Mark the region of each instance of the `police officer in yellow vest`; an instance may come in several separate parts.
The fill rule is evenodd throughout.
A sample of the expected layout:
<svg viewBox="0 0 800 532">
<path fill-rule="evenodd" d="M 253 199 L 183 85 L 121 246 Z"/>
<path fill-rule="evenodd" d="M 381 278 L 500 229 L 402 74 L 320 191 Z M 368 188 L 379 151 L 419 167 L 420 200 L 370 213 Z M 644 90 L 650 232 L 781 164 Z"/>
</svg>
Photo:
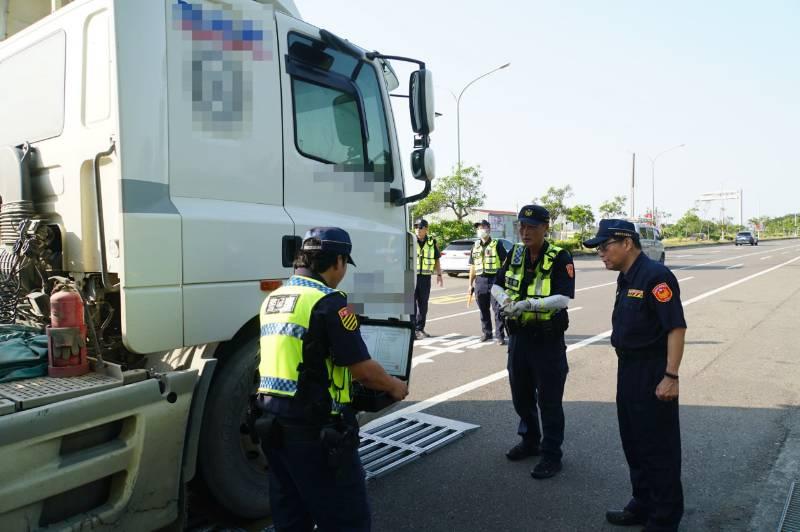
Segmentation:
<svg viewBox="0 0 800 532">
<path fill-rule="evenodd" d="M 505 261 L 507 253 L 505 248 L 496 240 L 491 237 L 491 225 L 486 219 L 474 224 L 478 238 L 473 247 L 469 262 L 470 266 L 469 279 L 470 291 L 475 294 L 480 313 L 482 331 L 481 342 L 493 339 L 491 311 L 495 313 L 495 335 L 500 345 L 506 345 L 505 332 L 499 312 L 499 305 L 491 296 L 491 289 L 501 265 Z"/>
<path fill-rule="evenodd" d="M 428 236 L 428 222 L 424 219 L 419 219 L 414 223 L 417 239 L 416 253 L 417 267 L 416 285 L 414 294 L 416 314 L 416 340 L 431 336 L 425 331 L 426 319 L 431 287 L 431 277 L 436 273 L 438 286 L 443 286 L 442 274 L 439 260 L 440 253 L 435 239 Z"/>
<path fill-rule="evenodd" d="M 569 299 L 574 298 L 574 268 L 571 254 L 544 239 L 549 228 L 550 214 L 543 206 L 525 205 L 518 214 L 520 243 L 515 244 L 497 275 L 492 295 L 500 304 L 509 334 L 508 370 L 514 408 L 520 419 L 517 432 L 523 439 L 506 453 L 508 460 L 520 460 L 529 456 L 542 456 L 530 475 L 538 479 L 550 478 L 561 470 L 564 418 L 562 399 L 568 368 L 564 335 L 568 325 L 567 308 Z"/>
<path fill-rule="evenodd" d="M 370 530 L 370 513 L 366 496 L 364 472 L 357 453 L 358 429 L 354 411 L 350 407 L 352 378 L 371 389 L 385 391 L 395 400 L 402 400 L 408 392 L 406 383 L 386 374 L 381 365 L 371 359 L 359 331 L 358 319 L 348 306 L 346 295 L 335 289 L 345 276 L 349 264 L 356 266 L 351 257 L 352 244 L 348 232 L 336 227 L 320 227 L 307 231 L 294 264 L 295 274 L 280 288 L 270 294 L 261 306 L 260 380 L 256 405 L 262 413 L 254 425 L 269 464 L 270 498 L 273 520 L 277 530 L 310 531 L 314 529 L 360 531 Z"/>
</svg>

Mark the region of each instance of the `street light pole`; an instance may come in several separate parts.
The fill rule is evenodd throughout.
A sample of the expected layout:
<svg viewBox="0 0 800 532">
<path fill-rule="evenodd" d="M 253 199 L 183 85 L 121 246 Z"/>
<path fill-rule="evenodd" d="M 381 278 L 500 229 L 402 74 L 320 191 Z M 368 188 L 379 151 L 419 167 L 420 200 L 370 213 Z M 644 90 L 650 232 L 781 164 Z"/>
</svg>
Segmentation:
<svg viewBox="0 0 800 532">
<path fill-rule="evenodd" d="M 483 74 L 477 77 L 465 85 L 456 98 L 457 112 L 457 169 L 459 176 L 461 171 L 461 165 L 462 161 L 461 156 L 460 131 L 460 101 L 465 91 L 473 84 L 477 81 L 493 73 L 510 66 L 510 62 L 505 64 Z"/>
<path fill-rule="evenodd" d="M 657 226 L 656 212 L 655 207 L 655 173 L 654 171 L 656 162 L 659 157 L 673 150 L 684 147 L 686 144 L 679 144 L 681 145 L 674 146 L 657 154 L 655 157 L 650 157 L 651 163 L 652 198 L 651 213 L 653 224 L 655 226 Z"/>
</svg>

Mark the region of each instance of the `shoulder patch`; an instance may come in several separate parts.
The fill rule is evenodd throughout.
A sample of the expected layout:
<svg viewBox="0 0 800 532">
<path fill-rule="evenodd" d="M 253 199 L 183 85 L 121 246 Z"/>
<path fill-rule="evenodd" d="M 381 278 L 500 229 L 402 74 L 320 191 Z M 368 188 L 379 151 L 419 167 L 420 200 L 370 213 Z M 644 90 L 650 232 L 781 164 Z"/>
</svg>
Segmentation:
<svg viewBox="0 0 800 532">
<path fill-rule="evenodd" d="M 566 270 L 568 275 L 571 279 L 574 278 L 575 274 L 574 269 L 574 265 L 570 263 L 566 265 Z"/>
<path fill-rule="evenodd" d="M 355 331 L 358 326 L 358 321 L 356 315 L 347 307 L 342 307 L 338 312 L 341 322 L 344 328 L 349 331 Z"/>
<path fill-rule="evenodd" d="M 658 302 L 664 303 L 668 302 L 672 299 L 673 293 L 669 286 L 664 281 L 653 288 L 652 293 Z"/>
<path fill-rule="evenodd" d="M 285 313 L 289 313 L 293 312 L 299 298 L 299 295 L 278 295 L 276 296 L 269 296 L 265 308 L 265 314 Z"/>
</svg>

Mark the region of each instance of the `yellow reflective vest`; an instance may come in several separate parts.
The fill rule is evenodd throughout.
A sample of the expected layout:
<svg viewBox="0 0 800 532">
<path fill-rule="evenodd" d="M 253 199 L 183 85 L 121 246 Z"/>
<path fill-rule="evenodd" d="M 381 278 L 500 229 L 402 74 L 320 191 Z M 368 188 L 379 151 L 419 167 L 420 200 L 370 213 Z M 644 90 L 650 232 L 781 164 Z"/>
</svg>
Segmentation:
<svg viewBox="0 0 800 532">
<path fill-rule="evenodd" d="M 435 240 L 427 236 L 426 239 L 422 246 L 419 245 L 419 241 L 417 241 L 416 249 L 417 255 L 417 273 L 423 275 L 431 275 L 434 273 L 435 265 Z"/>
<path fill-rule="evenodd" d="M 551 295 L 551 275 L 554 262 L 562 248 L 549 244 L 547 249 L 537 264 L 534 279 L 528 284 L 525 296 L 519 292 L 525 271 L 525 245 L 517 242 L 511 250 L 511 259 L 505 275 L 505 292 L 515 302 L 523 299 L 536 298 L 543 298 Z M 524 312 L 518 320 L 521 325 L 526 325 L 532 322 L 539 322 L 551 320 L 556 310 L 540 310 L 533 312 Z"/>
<path fill-rule="evenodd" d="M 479 239 L 475 244 L 472 251 L 472 259 L 476 275 L 486 274 L 491 275 L 496 274 L 500 267 L 500 260 L 497 251 L 498 241 L 493 239 L 484 247 Z"/>
<path fill-rule="evenodd" d="M 308 330 L 313 309 L 322 298 L 329 294 L 337 291 L 316 280 L 294 274 L 285 285 L 271 293 L 262 304 L 260 312 L 260 346 L 261 358 L 259 366 L 260 381 L 258 393 L 281 397 L 294 397 L 297 392 L 299 376 L 298 368 L 303 361 L 304 349 L 304 338 Z M 339 412 L 343 406 L 351 402 L 352 377 L 347 367 L 335 366 L 329 355 L 325 360 L 328 377 L 328 391 L 332 400 L 331 412 Z"/>
</svg>

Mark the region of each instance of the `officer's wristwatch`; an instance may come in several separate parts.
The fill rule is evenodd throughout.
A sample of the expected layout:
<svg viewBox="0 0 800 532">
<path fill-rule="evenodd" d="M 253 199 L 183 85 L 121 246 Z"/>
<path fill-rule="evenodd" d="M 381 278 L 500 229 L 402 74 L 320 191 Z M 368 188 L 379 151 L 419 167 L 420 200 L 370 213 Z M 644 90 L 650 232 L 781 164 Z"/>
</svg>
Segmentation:
<svg viewBox="0 0 800 532">
<path fill-rule="evenodd" d="M 665 371 L 664 375 L 669 378 L 676 380 L 676 381 L 679 380 L 679 376 L 676 374 L 670 373 Z"/>
</svg>

